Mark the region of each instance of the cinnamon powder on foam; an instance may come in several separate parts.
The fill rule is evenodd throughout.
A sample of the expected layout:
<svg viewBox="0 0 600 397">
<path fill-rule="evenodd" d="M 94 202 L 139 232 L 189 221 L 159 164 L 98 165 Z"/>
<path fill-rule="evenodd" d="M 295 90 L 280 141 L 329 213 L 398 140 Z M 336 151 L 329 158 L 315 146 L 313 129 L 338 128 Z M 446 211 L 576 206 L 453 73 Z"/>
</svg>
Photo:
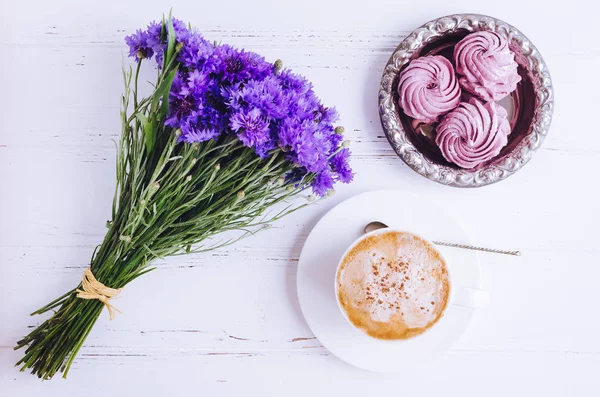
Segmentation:
<svg viewBox="0 0 600 397">
<path fill-rule="evenodd" d="M 368 237 L 355 246 L 344 258 L 337 276 L 339 301 L 353 324 L 375 338 L 384 339 L 406 339 L 422 333 L 438 321 L 447 305 L 450 289 L 446 265 L 435 248 L 419 237 L 409 233 L 387 232 Z"/>
</svg>

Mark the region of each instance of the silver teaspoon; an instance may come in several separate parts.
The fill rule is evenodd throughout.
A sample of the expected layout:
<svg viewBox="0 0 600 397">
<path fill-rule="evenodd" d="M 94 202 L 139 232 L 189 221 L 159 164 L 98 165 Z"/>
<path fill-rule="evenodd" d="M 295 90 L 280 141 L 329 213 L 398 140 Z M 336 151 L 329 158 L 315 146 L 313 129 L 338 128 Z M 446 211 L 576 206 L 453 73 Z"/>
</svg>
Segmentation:
<svg viewBox="0 0 600 397">
<path fill-rule="evenodd" d="M 437 245 L 458 248 L 480 251 L 486 252 L 517 256 L 521 255 L 521 251 L 511 251 L 480 247 L 461 244 L 452 243 L 436 241 L 431 241 Z M 389 226 L 379 221 L 374 221 L 367 224 L 364 229 L 364 233 L 368 233 L 382 228 L 386 228 Z"/>
</svg>

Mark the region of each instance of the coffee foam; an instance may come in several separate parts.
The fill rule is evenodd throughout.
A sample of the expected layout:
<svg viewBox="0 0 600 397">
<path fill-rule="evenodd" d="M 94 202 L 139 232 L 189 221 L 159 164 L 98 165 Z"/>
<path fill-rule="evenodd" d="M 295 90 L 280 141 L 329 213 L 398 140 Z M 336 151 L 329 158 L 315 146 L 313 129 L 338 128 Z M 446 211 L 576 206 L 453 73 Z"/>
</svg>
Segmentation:
<svg viewBox="0 0 600 397">
<path fill-rule="evenodd" d="M 439 319 L 446 306 L 449 293 L 449 285 L 448 274 L 445 263 L 436 249 L 423 239 L 410 233 L 385 232 L 368 237 L 356 245 L 344 258 L 337 277 L 339 299 L 351 322 L 372 336 L 383 339 L 403 339 L 422 333 Z"/>
</svg>

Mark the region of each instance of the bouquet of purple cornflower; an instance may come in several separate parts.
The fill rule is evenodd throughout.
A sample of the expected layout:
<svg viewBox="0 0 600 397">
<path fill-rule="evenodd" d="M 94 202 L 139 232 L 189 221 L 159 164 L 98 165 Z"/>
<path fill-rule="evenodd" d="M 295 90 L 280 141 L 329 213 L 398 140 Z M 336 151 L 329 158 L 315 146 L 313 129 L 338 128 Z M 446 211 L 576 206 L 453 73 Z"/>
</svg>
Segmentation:
<svg viewBox="0 0 600 397">
<path fill-rule="evenodd" d="M 195 30 L 178 20 L 170 18 L 127 37 L 126 42 L 137 65 L 124 73 L 125 91 L 122 100 L 122 133 L 117 156 L 117 182 L 107 234 L 93 254 L 81 284 L 34 313 L 40 314 L 52 311 L 52 315 L 18 343 L 16 349 L 26 347 L 25 355 L 17 364 L 44 379 L 50 379 L 60 370 L 66 376 L 73 361 L 104 307 L 108 309 L 111 319 L 116 309 L 108 302 L 127 284 L 153 268 L 149 266 L 154 259 L 182 253 L 199 252 L 225 245 L 268 226 L 274 221 L 306 205 L 307 200 L 280 205 L 277 211 L 266 211 L 273 205 L 291 200 L 299 192 L 312 189 L 308 202 L 332 194 L 335 182 L 350 183 L 354 176 L 348 163 L 350 152 L 342 136 L 343 128 L 332 125 L 339 118 L 334 108 L 324 106 L 314 94 L 311 83 L 281 66 L 281 61 L 270 63 L 254 53 L 208 42 Z M 156 62 L 158 73 L 152 94 L 141 99 L 138 89 L 138 78 L 142 62 Z M 241 230 L 235 238 L 212 245 L 206 240 L 220 232 Z"/>
</svg>

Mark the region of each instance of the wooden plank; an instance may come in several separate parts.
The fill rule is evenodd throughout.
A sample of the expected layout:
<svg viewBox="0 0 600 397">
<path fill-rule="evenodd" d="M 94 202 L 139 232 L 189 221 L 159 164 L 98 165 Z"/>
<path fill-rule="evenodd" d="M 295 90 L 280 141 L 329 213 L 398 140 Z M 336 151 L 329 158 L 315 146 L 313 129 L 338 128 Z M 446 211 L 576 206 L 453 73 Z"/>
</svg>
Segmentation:
<svg viewBox="0 0 600 397">
<path fill-rule="evenodd" d="M 269 60 L 278 59 L 310 79 L 324 103 L 337 106 L 354 151 L 355 184 L 338 188 L 336 196 L 277 223 L 274 228 L 224 250 L 157 261 L 158 270 L 127 286 L 115 305 L 124 312 L 112 322 L 103 314 L 74 365 L 68 382 L 44 382 L 11 368 L 22 353 L 11 351 L 16 341 L 40 320 L 27 314 L 77 283 L 95 245 L 102 240 L 114 185 L 114 141 L 119 135 L 119 103 L 124 36 L 166 11 L 163 1 L 93 2 L 82 7 L 60 0 L 51 2 L 12 2 L 0 12 L 0 47 L 4 56 L 0 76 L 2 117 L 0 121 L 0 220 L 0 394 L 19 396 L 50 395 L 178 395 L 195 391 L 209 395 L 300 395 L 405 393 L 416 395 L 594 395 L 600 383 L 594 372 L 600 363 L 599 322 L 596 318 L 600 209 L 596 172 L 600 139 L 593 125 L 600 100 L 594 87 L 600 53 L 594 26 L 582 17 L 598 14 L 593 3 L 575 0 L 566 5 L 534 2 L 535 18 L 516 0 L 482 6 L 472 0 L 432 0 L 426 4 L 379 0 L 365 4 L 337 1 L 269 2 L 179 2 L 174 13 L 195 24 L 209 38 L 260 52 Z M 483 284 L 492 294 L 491 306 L 480 312 L 454 349 L 425 373 L 386 375 L 355 370 L 334 357 L 315 339 L 301 315 L 295 293 L 295 270 L 303 243 L 317 220 L 337 203 L 359 192 L 384 188 L 399 189 L 438 201 L 461 219 L 476 245 L 522 250 L 521 258 L 481 254 Z M 376 103 L 380 74 L 391 52 L 410 30 L 438 15 L 475 9 L 505 19 L 527 33 L 547 60 L 556 90 L 556 110 L 550 134 L 540 151 L 523 170 L 500 184 L 473 190 L 454 189 L 428 182 L 398 160 L 381 131 Z M 143 77 L 151 79 L 154 71 L 148 66 Z"/>
</svg>

